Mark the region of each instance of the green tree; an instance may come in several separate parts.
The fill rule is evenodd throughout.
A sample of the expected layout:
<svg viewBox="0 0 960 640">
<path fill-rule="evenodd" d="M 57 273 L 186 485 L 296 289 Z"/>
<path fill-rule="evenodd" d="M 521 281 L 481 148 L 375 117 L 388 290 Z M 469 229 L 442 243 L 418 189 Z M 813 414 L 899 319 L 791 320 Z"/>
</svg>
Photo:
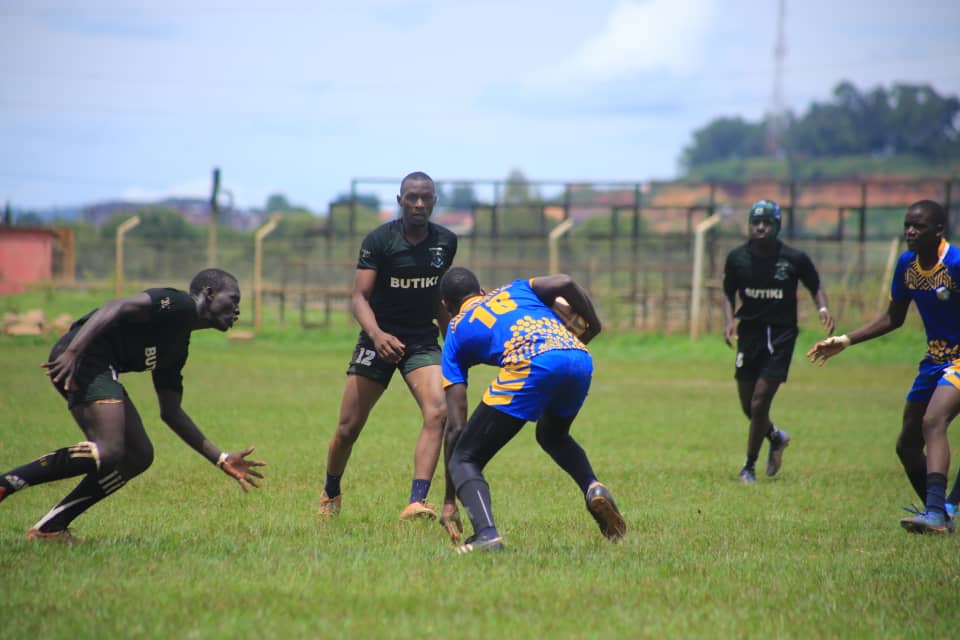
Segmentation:
<svg viewBox="0 0 960 640">
<path fill-rule="evenodd" d="M 684 150 L 681 162 L 688 170 L 707 163 L 732 159 L 739 159 L 762 154 L 764 150 L 765 128 L 764 124 L 753 124 L 739 117 L 722 117 L 713 121 L 706 126 L 694 132 L 694 143 Z"/>
<path fill-rule="evenodd" d="M 133 215 L 137 215 L 142 219 L 135 229 L 137 237 L 147 239 L 180 240 L 196 240 L 202 237 L 202 233 L 197 227 L 190 225 L 180 212 L 172 208 L 160 205 L 148 205 L 129 212 L 115 214 L 101 227 L 100 232 L 102 238 L 111 239 L 115 237 L 118 226 Z"/>
</svg>

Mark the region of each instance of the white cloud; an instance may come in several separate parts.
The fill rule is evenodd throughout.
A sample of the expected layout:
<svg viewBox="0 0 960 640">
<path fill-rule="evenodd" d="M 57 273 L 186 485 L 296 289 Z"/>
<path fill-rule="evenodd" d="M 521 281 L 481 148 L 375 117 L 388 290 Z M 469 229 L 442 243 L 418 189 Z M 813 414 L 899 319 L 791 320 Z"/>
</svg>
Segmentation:
<svg viewBox="0 0 960 640">
<path fill-rule="evenodd" d="M 684 74 L 693 71 L 701 59 L 701 51 L 714 11 L 714 0 L 619 0 L 613 8 L 602 32 L 584 42 L 567 64 L 567 70 L 576 76 L 602 80 L 613 80 L 637 72 L 667 71 Z"/>
</svg>

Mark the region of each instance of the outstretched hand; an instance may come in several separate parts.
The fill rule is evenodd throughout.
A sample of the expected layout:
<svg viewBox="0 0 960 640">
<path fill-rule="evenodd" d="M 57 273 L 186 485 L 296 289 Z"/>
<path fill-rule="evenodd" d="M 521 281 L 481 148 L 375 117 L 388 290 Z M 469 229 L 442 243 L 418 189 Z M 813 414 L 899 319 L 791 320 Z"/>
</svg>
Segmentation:
<svg viewBox="0 0 960 640">
<path fill-rule="evenodd" d="M 846 348 L 850 343 L 850 339 L 845 335 L 841 336 L 832 336 L 818 342 L 809 349 L 806 355 L 810 362 L 822 366 L 829 358 L 834 356 Z"/>
<path fill-rule="evenodd" d="M 245 450 L 228 454 L 226 458 L 220 466 L 223 471 L 235 479 L 243 490 L 247 492 L 249 487 L 260 488 L 255 478 L 262 479 L 263 475 L 255 469 L 255 467 L 267 466 L 264 462 L 246 459 L 255 449 L 252 447 Z"/>
</svg>

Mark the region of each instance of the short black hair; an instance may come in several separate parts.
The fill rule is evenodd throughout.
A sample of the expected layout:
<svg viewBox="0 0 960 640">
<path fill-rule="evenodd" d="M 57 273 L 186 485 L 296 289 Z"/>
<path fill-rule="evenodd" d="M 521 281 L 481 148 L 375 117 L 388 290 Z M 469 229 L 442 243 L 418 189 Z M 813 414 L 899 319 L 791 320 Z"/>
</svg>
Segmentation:
<svg viewBox="0 0 960 640">
<path fill-rule="evenodd" d="M 479 281 L 474 273 L 465 267 L 452 267 L 442 277 L 439 284 L 439 293 L 441 298 L 450 310 L 458 309 L 465 298 L 482 293 Z"/>
<path fill-rule="evenodd" d="M 925 213 L 929 216 L 931 222 L 946 228 L 947 222 L 947 213 L 945 208 L 939 203 L 932 200 L 926 199 L 915 202 L 908 207 L 908 210 L 918 209 Z"/>
<path fill-rule="evenodd" d="M 229 283 L 238 284 L 236 277 L 226 271 L 216 268 L 208 268 L 202 270 L 195 275 L 191 281 L 189 289 L 191 294 L 198 294 L 208 287 L 217 292 L 221 290 Z"/>
<path fill-rule="evenodd" d="M 402 180 L 400 186 L 400 193 L 403 194 L 404 188 L 407 181 L 412 180 L 423 180 L 428 181 L 432 184 L 435 184 L 433 180 L 427 173 L 420 171 L 414 171 L 405 176 Z"/>
</svg>

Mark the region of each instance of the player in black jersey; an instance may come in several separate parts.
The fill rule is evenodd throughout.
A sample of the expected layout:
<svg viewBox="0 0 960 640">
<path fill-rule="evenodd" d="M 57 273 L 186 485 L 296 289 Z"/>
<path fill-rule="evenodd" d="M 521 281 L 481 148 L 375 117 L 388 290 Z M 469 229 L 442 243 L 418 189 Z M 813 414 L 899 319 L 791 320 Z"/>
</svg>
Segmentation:
<svg viewBox="0 0 960 640">
<path fill-rule="evenodd" d="M 781 467 L 783 452 L 791 438 L 784 430 L 776 428 L 770 420 L 770 406 L 780 385 L 786 381 L 798 332 L 797 309 L 798 283 L 802 283 L 811 293 L 819 310 L 819 320 L 830 335 L 834 328 L 834 321 L 828 309 L 827 298 L 812 260 L 803 252 L 786 245 L 777 238 L 781 224 L 781 210 L 776 202 L 761 199 L 751 207 L 749 218 L 749 241 L 729 252 L 725 264 L 723 282 L 723 309 L 726 324 L 724 338 L 729 347 L 737 342 L 736 377 L 741 408 L 750 421 L 746 462 L 739 475 L 740 483 L 749 484 L 756 482 L 755 465 L 765 436 L 770 442 L 766 470 L 767 476 L 775 476 Z M 741 305 L 734 315 L 735 297 L 739 293 Z"/>
<path fill-rule="evenodd" d="M 183 387 L 181 371 L 187 359 L 191 331 L 210 328 L 226 331 L 235 323 L 239 313 L 240 291 L 235 277 L 219 269 L 205 269 L 192 278 L 189 293 L 171 288 L 151 289 L 130 297 L 111 300 L 74 323 L 54 347 L 44 367 L 58 391 L 67 399 L 69 409 L 87 440 L 53 452 L 0 475 L 0 499 L 27 487 L 79 475 L 85 476 L 76 488 L 28 531 L 27 539 L 72 542 L 77 541 L 67 527 L 76 517 L 147 469 L 153 461 L 153 449 L 136 408 L 119 381 L 119 373 L 151 370 L 163 421 L 191 447 L 236 480 L 243 490 L 258 486 L 256 479 L 263 476 L 255 469 L 264 463 L 246 459 L 253 448 L 234 453 L 224 452 L 207 439 L 181 407 Z"/>
<path fill-rule="evenodd" d="M 353 447 L 373 407 L 388 386 L 394 372 L 398 369 L 421 410 L 423 422 L 414 455 L 414 476 L 408 505 L 400 514 L 400 520 L 437 517 L 435 509 L 425 503 L 438 461 L 446 416 L 446 409 L 440 374 L 439 325 L 445 328 L 449 319 L 439 302 L 439 279 L 452 264 L 457 248 L 457 236 L 450 231 L 429 221 L 436 201 L 435 184 L 424 172 L 413 172 L 402 180 L 397 201 L 402 210 L 402 216 L 371 231 L 362 242 L 353 286 L 352 311 L 362 329 L 349 368 L 337 426 L 328 448 L 326 479 L 318 510 L 321 518 L 339 514 L 342 505 L 341 480 Z M 448 478 L 442 521 L 452 536 L 459 535 L 460 527 L 453 488 Z"/>
</svg>

